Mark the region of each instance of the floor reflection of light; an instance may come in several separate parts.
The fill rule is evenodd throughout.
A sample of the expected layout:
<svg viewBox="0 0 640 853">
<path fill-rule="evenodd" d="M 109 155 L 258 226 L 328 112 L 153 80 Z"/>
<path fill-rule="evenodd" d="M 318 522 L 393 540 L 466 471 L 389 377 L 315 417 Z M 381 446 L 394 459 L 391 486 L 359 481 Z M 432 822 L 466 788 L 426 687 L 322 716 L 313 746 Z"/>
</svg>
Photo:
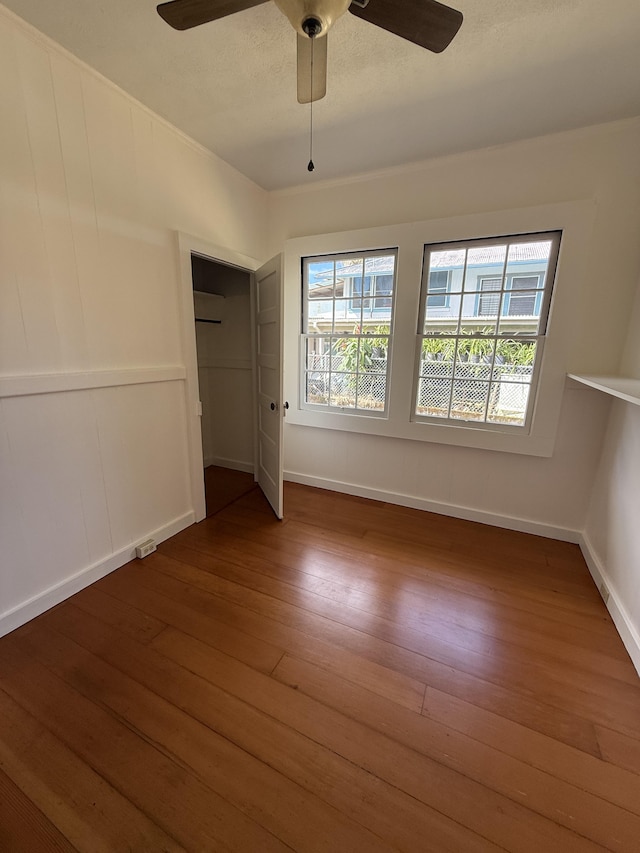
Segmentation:
<svg viewBox="0 0 640 853">
<path fill-rule="evenodd" d="M 361 559 L 351 560 L 326 554 L 319 558 L 317 550 L 310 550 L 301 557 L 299 574 L 296 583 L 299 602 L 311 610 L 331 616 L 331 612 L 318 598 L 328 600 L 338 607 L 348 607 L 359 612 L 357 625 L 363 630 L 384 627 L 378 620 L 386 620 L 390 635 L 386 638 L 404 646 L 410 643 L 412 637 L 419 642 L 424 654 L 428 651 L 429 642 L 450 644 L 468 652 L 492 655 L 501 641 L 501 635 L 504 630 L 504 613 L 499 619 L 493 603 L 468 594 L 460 593 L 434 581 L 424 581 L 398 572 L 390 577 L 388 569 L 379 572 Z"/>
</svg>

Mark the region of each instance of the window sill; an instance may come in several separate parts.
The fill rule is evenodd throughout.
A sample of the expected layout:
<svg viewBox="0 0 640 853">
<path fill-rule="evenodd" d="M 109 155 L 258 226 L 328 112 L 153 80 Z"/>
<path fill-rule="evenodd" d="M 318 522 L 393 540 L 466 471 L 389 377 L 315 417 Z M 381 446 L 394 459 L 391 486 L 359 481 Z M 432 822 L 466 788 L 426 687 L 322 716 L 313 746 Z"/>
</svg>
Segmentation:
<svg viewBox="0 0 640 853">
<path fill-rule="evenodd" d="M 577 374 L 568 374 L 569 378 L 589 387 L 625 401 L 635 405 L 640 405 L 640 379 L 636 379 L 624 377 L 598 376 L 592 376 Z"/>
</svg>

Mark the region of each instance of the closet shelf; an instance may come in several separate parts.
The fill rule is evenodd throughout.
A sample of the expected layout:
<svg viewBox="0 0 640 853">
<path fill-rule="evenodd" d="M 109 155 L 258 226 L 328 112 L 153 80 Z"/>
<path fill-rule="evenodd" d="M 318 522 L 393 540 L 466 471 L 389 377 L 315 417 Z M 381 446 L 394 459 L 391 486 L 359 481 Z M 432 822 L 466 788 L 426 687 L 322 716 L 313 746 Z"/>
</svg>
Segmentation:
<svg viewBox="0 0 640 853">
<path fill-rule="evenodd" d="M 222 294 L 212 293 L 207 291 L 203 291 L 194 289 L 193 292 L 198 295 L 207 298 L 214 300 L 224 300 L 225 296 Z"/>
<path fill-rule="evenodd" d="M 212 294 L 206 292 L 194 290 L 194 312 L 196 322 L 203 323 L 220 324 L 224 318 L 224 304 L 225 300 L 222 295 Z"/>
<path fill-rule="evenodd" d="M 593 376 L 577 374 L 568 374 L 568 377 L 584 385 L 603 392 L 611 396 L 618 398 L 635 405 L 640 405 L 640 379 L 636 379 L 624 377 L 608 376 Z"/>
</svg>

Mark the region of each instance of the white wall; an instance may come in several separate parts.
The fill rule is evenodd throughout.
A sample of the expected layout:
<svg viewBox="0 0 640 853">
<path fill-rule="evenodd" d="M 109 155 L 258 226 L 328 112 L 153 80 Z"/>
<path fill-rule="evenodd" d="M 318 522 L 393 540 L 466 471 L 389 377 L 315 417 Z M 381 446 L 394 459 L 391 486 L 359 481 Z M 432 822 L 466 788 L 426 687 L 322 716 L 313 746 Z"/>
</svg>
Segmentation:
<svg viewBox="0 0 640 853">
<path fill-rule="evenodd" d="M 633 405 L 621 400 L 613 400 L 601 459 L 594 485 L 584 533 L 584 551 L 594 576 L 603 580 L 611 594 L 609 605 L 611 613 L 640 673 L 640 477 L 640 405 Z M 620 374 L 640 380 L 640 281 L 628 331 L 627 343 L 621 363 Z"/>
<path fill-rule="evenodd" d="M 210 153 L 203 150 L 0 6 L 0 634 L 130 558 L 134 544 L 150 535 L 166 536 L 192 521 L 180 314 L 176 229 L 257 258 L 265 254 L 266 193 Z"/>
<path fill-rule="evenodd" d="M 608 373 L 617 370 L 638 272 L 640 253 L 637 236 L 640 231 L 640 120 L 633 120 L 430 161 L 413 167 L 270 194 L 270 247 L 273 252 L 288 238 L 346 230 L 583 200 L 595 202 L 594 239 L 584 242 L 585 265 L 567 332 L 570 339 L 567 367 L 574 372 Z M 576 539 L 583 528 L 600 451 L 609 402 L 597 395 L 568 386 L 565 392 L 554 457 L 546 459 L 461 448 L 432 443 L 354 434 L 285 423 L 285 471 L 294 479 L 449 512 Z M 298 355 L 289 348 L 285 355 L 287 388 L 294 387 Z M 288 304 L 296 304 L 299 283 L 292 279 L 286 283 Z"/>
</svg>

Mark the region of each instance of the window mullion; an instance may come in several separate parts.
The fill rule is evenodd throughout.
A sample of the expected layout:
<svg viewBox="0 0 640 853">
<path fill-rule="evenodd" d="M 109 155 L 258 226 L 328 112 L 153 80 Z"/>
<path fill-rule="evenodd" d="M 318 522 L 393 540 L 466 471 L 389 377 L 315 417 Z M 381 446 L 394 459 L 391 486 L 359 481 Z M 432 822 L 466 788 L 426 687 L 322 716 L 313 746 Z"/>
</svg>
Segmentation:
<svg viewBox="0 0 640 853">
<path fill-rule="evenodd" d="M 499 333 L 500 327 L 500 321 L 505 309 L 507 272 L 509 260 L 511 242 L 507 242 L 504 262 L 501 279 L 500 298 L 500 303 L 498 307 L 496 322 L 496 334 Z"/>
</svg>

